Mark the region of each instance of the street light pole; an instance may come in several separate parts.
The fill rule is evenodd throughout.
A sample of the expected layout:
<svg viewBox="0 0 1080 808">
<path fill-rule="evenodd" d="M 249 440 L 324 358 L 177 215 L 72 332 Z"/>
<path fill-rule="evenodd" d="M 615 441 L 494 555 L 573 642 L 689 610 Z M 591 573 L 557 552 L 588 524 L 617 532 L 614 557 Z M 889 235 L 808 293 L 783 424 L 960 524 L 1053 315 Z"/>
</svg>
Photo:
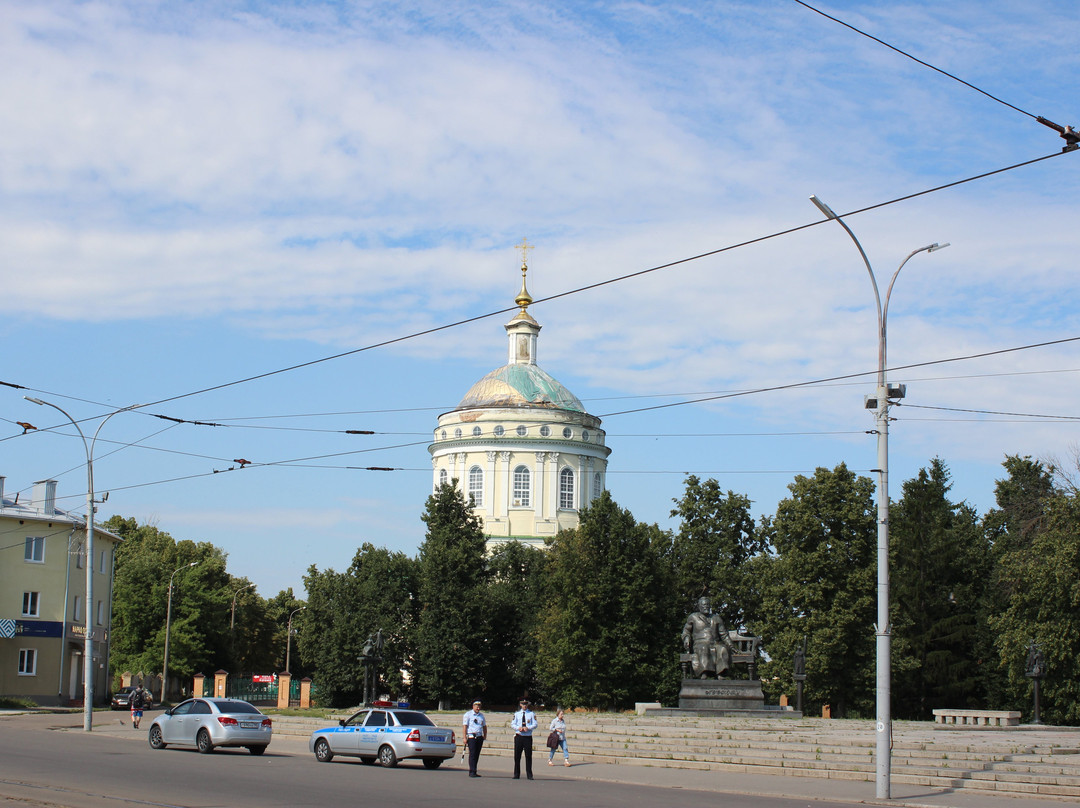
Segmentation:
<svg viewBox="0 0 1080 808">
<path fill-rule="evenodd" d="M 167 612 L 166 632 L 163 659 L 162 687 L 161 688 L 161 701 L 165 702 L 166 696 L 169 647 L 171 621 L 171 603 L 173 587 L 173 580 L 176 574 L 182 570 L 195 566 L 199 563 L 195 561 L 182 566 L 173 571 L 170 577 L 168 589 Z"/>
<path fill-rule="evenodd" d="M 292 611 L 289 617 L 287 628 L 287 648 L 285 672 L 291 673 L 290 667 L 291 647 L 292 625 L 293 616 L 299 612 L 304 610 L 308 607 L 301 607 Z"/>
<path fill-rule="evenodd" d="M 94 513 L 95 509 L 93 467 L 93 451 L 100 430 L 109 419 L 117 414 L 135 409 L 145 405 L 134 405 L 116 410 L 105 417 L 98 426 L 92 439 L 88 442 L 77 421 L 64 409 L 48 401 L 24 395 L 26 400 L 38 405 L 51 407 L 64 415 L 77 430 L 84 445 L 87 463 L 86 570 L 84 664 L 84 731 L 91 732 L 93 721 L 92 715 L 94 695 L 93 640 L 92 636 L 95 611 L 93 607 L 94 544 Z"/>
<path fill-rule="evenodd" d="M 237 598 L 239 594 L 247 589 L 254 587 L 255 583 L 250 583 L 236 590 L 232 599 L 230 626 L 230 649 L 232 657 L 232 664 L 236 664 L 234 629 L 235 623 L 235 613 Z"/>
<path fill-rule="evenodd" d="M 878 329 L 878 364 L 876 392 L 874 398 L 866 397 L 865 408 L 875 410 L 877 441 L 877 469 L 878 476 L 877 497 L 877 589 L 876 662 L 876 798 L 890 799 L 892 731 L 891 706 L 891 643 L 889 569 L 888 411 L 890 400 L 903 398 L 906 391 L 904 384 L 889 388 L 886 377 L 888 305 L 896 279 L 908 260 L 920 252 L 932 252 L 950 245 L 936 243 L 912 250 L 892 275 L 883 303 L 874 271 L 861 245 L 851 229 L 829 206 L 812 194 L 809 199 L 828 219 L 838 221 L 855 244 L 865 265 L 873 287 L 877 311 Z"/>
</svg>

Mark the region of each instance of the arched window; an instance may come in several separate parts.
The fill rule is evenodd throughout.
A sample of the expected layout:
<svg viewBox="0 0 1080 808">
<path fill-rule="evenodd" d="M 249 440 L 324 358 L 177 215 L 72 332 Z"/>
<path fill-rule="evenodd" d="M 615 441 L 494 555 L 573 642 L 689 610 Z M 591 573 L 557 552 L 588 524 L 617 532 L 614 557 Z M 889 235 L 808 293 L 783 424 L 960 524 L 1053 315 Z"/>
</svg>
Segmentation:
<svg viewBox="0 0 1080 808">
<path fill-rule="evenodd" d="M 468 476 L 468 493 L 472 500 L 473 507 L 478 508 L 482 508 L 484 504 L 483 470 L 478 466 L 474 466 L 470 468 Z"/>
<path fill-rule="evenodd" d="M 447 484 L 448 480 L 448 473 L 446 469 L 439 470 L 438 480 L 438 484 L 440 487 Z"/>
<path fill-rule="evenodd" d="M 560 471 L 559 478 L 559 509 L 574 509 L 574 473 L 572 469 L 565 467 Z"/>
<path fill-rule="evenodd" d="M 596 499 L 600 497 L 602 493 L 602 481 L 600 473 L 595 473 L 593 481 L 593 499 Z"/>
<path fill-rule="evenodd" d="M 529 469 L 524 466 L 519 466 L 514 469 L 513 476 L 513 494 L 512 503 L 514 507 L 531 507 L 531 477 Z"/>
<path fill-rule="evenodd" d="M 462 433 L 463 435 L 461 428 L 456 428 L 454 432 L 454 436 L 456 440 L 462 438 Z"/>
<path fill-rule="evenodd" d="M 473 427 L 472 433 L 474 437 L 479 437 L 482 435 L 482 431 L 481 427 L 477 425 Z"/>
</svg>

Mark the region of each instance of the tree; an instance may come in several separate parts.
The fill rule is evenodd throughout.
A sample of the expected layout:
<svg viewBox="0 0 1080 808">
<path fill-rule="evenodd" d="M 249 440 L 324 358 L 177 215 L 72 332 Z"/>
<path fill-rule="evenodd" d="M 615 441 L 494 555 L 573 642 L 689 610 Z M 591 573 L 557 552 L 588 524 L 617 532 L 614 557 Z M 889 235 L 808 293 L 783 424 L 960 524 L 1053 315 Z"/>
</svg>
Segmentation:
<svg viewBox="0 0 1080 808">
<path fill-rule="evenodd" d="M 606 491 L 580 514 L 579 527 L 561 532 L 549 543 L 549 590 L 540 633 L 538 671 L 547 692 L 565 706 L 628 707 L 636 701 L 652 701 L 662 694 L 670 698 L 677 671 L 674 661 L 678 628 L 672 596 L 672 576 L 668 559 L 672 537 L 654 525 L 637 524 L 630 512 L 619 507 Z"/>
<path fill-rule="evenodd" d="M 381 631 L 384 641 L 379 676 L 383 687 L 400 694 L 403 688 L 401 671 L 410 654 L 410 640 L 414 627 L 413 607 L 416 588 L 416 562 L 403 554 L 364 543 L 356 553 L 348 570 L 342 574 L 331 570 L 320 572 L 313 564 L 304 579 L 308 600 L 305 622 L 306 630 L 297 643 L 305 661 L 311 665 L 322 697 L 326 703 L 336 706 L 359 704 L 363 695 L 363 667 L 359 660 L 366 640 Z"/>
<path fill-rule="evenodd" d="M 538 654 L 538 632 L 541 608 L 545 599 L 548 556 L 544 551 L 513 541 L 500 546 L 489 560 L 489 612 L 491 616 L 491 639 L 488 663 L 486 697 L 496 704 L 513 704 L 526 695 L 534 702 L 543 701 L 536 670 Z"/>
<path fill-rule="evenodd" d="M 763 584 L 761 630 L 770 660 L 763 665 L 762 680 L 767 690 L 780 686 L 792 692 L 791 660 L 803 637 L 807 637 L 805 701 L 810 705 L 830 704 L 836 717 L 873 714 L 874 697 L 875 538 L 876 520 L 872 482 L 849 471 L 844 463 L 833 469 L 818 468 L 813 477 L 797 476 L 789 486 L 791 496 L 779 503 L 774 520 L 764 520 L 762 528 L 771 540 L 776 556 L 756 558 L 754 566 Z"/>
<path fill-rule="evenodd" d="M 419 613 L 415 653 L 411 661 L 414 685 L 420 697 L 438 701 L 441 708 L 452 702 L 463 703 L 483 688 L 490 636 L 486 597 L 488 576 L 485 560 L 485 539 L 478 520 L 459 489 L 456 480 L 442 485 L 428 498 L 423 519 L 427 526 L 426 537 L 419 550 Z"/>
<path fill-rule="evenodd" d="M 730 490 L 724 494 L 716 480 L 711 479 L 701 482 L 698 477 L 691 475 L 686 478 L 685 492 L 681 498 L 674 500 L 677 506 L 670 514 L 682 520 L 672 547 L 672 560 L 675 570 L 675 588 L 679 605 L 688 610 L 703 593 L 712 596 L 715 609 L 723 618 L 728 629 L 736 629 L 745 625 L 756 610 L 756 590 L 749 561 L 766 550 L 767 544 L 759 535 L 750 512 L 751 500 Z"/>
<path fill-rule="evenodd" d="M 979 662 L 980 608 L 989 571 L 989 547 L 974 511 L 964 504 L 951 503 L 946 497 L 951 487 L 949 471 L 940 459 L 934 458 L 929 469 L 921 469 L 916 478 L 903 483 L 903 496 L 890 512 L 891 611 L 893 628 L 893 704 L 898 718 L 929 720 L 935 707 L 965 708 L 978 706 L 983 697 Z"/>
</svg>

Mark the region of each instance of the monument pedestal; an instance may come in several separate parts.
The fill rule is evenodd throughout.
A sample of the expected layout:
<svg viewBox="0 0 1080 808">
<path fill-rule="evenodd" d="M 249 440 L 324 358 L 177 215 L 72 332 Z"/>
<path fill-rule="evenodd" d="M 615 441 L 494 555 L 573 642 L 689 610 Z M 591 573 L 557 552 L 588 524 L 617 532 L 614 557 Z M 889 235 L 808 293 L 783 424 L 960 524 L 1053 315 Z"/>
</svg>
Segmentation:
<svg viewBox="0 0 1080 808">
<path fill-rule="evenodd" d="M 704 679 L 683 679 L 679 695 L 679 709 L 739 712 L 765 710 L 764 697 L 760 680 Z"/>
</svg>

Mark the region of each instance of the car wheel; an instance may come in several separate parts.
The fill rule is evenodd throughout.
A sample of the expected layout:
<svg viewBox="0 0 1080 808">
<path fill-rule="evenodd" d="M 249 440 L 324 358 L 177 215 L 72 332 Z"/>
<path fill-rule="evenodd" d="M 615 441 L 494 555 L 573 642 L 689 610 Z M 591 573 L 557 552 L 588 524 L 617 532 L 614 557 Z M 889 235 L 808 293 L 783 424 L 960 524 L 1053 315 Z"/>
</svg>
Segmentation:
<svg viewBox="0 0 1080 808">
<path fill-rule="evenodd" d="M 153 724 L 149 731 L 149 743 L 152 748 L 156 750 L 167 748 L 165 743 L 164 743 L 160 726 Z"/>
<path fill-rule="evenodd" d="M 214 748 L 208 732 L 204 729 L 200 729 L 196 738 L 196 744 L 199 752 L 203 754 L 207 754 L 212 752 Z"/>
<path fill-rule="evenodd" d="M 378 758 L 381 765 L 385 767 L 394 767 L 398 764 L 398 759 L 396 754 L 391 746 L 385 744 L 378 750 Z"/>
<path fill-rule="evenodd" d="M 433 770 L 439 768 L 444 759 L 438 758 L 423 758 L 423 764 L 425 768 Z"/>
<path fill-rule="evenodd" d="M 314 753 L 316 758 L 319 762 L 326 763 L 330 762 L 333 759 L 334 755 L 328 743 L 325 739 L 321 738 L 316 741 L 314 748 Z"/>
<path fill-rule="evenodd" d="M 373 765 L 376 761 L 376 757 L 366 756 L 361 756 L 361 762 L 366 765 Z"/>
<path fill-rule="evenodd" d="M 266 750 L 266 745 L 248 746 L 249 753 L 253 755 L 258 756 L 262 755 Z"/>
</svg>

